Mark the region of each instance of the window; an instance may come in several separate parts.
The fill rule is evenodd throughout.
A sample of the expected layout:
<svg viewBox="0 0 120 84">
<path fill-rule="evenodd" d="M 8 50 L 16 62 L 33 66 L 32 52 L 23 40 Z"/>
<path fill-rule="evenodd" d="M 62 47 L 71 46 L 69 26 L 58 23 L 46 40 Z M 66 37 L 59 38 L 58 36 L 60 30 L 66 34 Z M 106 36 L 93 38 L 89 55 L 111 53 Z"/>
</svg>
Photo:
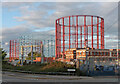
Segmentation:
<svg viewBox="0 0 120 84">
<path fill-rule="evenodd" d="M 101 51 L 100 53 L 101 57 L 103 54 Z"/>
<path fill-rule="evenodd" d="M 90 52 L 90 55 L 92 55 L 92 52 Z"/>
<path fill-rule="evenodd" d="M 105 56 L 105 52 L 103 52 L 104 57 Z"/>
<path fill-rule="evenodd" d="M 96 55 L 96 52 L 94 52 L 94 55 Z"/>
<path fill-rule="evenodd" d="M 83 53 L 84 56 L 85 54 L 85 52 L 81 52 Z"/>
<path fill-rule="evenodd" d="M 99 52 L 97 52 L 97 55 L 99 55 Z"/>
<path fill-rule="evenodd" d="M 106 52 L 107 57 L 108 56 L 108 52 Z"/>
<path fill-rule="evenodd" d="M 76 51 L 73 51 L 73 54 L 76 54 Z"/>
<path fill-rule="evenodd" d="M 99 61 L 99 58 L 97 58 L 97 61 Z"/>
<path fill-rule="evenodd" d="M 112 61 L 112 58 L 109 58 L 109 61 Z"/>
<path fill-rule="evenodd" d="M 82 55 L 82 52 L 80 52 L 80 55 Z"/>
</svg>

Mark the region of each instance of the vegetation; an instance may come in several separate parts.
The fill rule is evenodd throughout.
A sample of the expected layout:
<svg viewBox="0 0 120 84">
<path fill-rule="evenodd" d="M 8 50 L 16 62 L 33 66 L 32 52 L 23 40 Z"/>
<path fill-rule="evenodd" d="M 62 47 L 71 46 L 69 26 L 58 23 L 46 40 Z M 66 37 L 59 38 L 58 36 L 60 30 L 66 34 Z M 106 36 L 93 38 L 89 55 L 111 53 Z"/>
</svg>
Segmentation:
<svg viewBox="0 0 120 84">
<path fill-rule="evenodd" d="M 19 70 L 20 69 L 28 71 L 35 71 L 40 72 L 38 71 L 51 72 L 62 72 L 67 71 L 67 68 L 76 68 L 72 65 L 60 62 L 52 62 L 54 63 L 49 63 L 39 64 L 41 63 L 35 64 L 27 64 L 23 66 L 14 66 L 7 63 L 5 63 L 4 62 L 3 69 L 10 69 Z"/>
<path fill-rule="evenodd" d="M 0 51 L 1 55 L 0 53 L 0 58 L 3 62 L 4 61 L 6 56 L 7 56 L 7 52 L 1 48 L 0 47 Z"/>
<path fill-rule="evenodd" d="M 41 63 L 33 64 L 26 64 L 23 66 L 15 66 L 11 64 L 6 61 L 3 61 L 4 60 L 5 60 L 6 55 L 7 55 L 5 51 L 2 49 L 1 48 L 2 56 L 1 57 L 3 63 L 2 64 L 2 69 L 5 70 L 5 69 L 14 70 L 28 71 L 35 72 L 67 72 L 67 69 L 72 69 L 73 68 L 74 70 L 75 66 L 73 65 L 64 63 L 59 61 L 60 62 L 57 61 L 48 63 L 40 64 Z M 77 70 L 76 69 L 76 74 L 79 75 L 84 75 L 81 71 Z M 34 52 L 34 54 L 33 52 L 34 57 L 39 55 L 40 57 L 41 55 Z M 29 57 L 31 57 L 31 53 L 29 53 Z"/>
<path fill-rule="evenodd" d="M 41 64 L 40 63 L 34 64 L 27 64 L 23 66 L 15 66 L 10 64 L 6 62 L 4 62 L 2 68 L 3 70 L 7 69 L 14 70 L 29 71 L 36 72 L 68 72 L 67 69 L 72 69 L 73 68 L 74 70 L 75 66 L 73 65 L 72 65 L 61 62 L 56 61 L 56 62 L 47 63 Z M 76 70 L 76 75 L 86 75 L 84 73 L 77 69 Z"/>
<path fill-rule="evenodd" d="M 33 52 L 33 58 L 35 61 L 36 57 L 41 57 L 41 53 Z M 31 60 L 31 51 L 28 55 L 27 59 L 26 57 L 27 60 Z"/>
</svg>

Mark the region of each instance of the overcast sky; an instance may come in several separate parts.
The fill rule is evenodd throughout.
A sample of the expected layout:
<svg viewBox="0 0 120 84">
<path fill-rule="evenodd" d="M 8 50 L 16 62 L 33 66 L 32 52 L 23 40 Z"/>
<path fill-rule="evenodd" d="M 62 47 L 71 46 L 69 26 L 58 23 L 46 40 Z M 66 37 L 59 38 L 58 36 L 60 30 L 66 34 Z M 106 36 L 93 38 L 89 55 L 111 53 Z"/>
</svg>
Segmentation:
<svg viewBox="0 0 120 84">
<path fill-rule="evenodd" d="M 91 2 L 8 2 L 8 0 L 4 0 L 4 1 L 2 4 L 2 26 L 0 29 L 1 32 L 2 30 L 2 36 L 1 34 L 0 38 L 2 38 L 3 43 L 2 43 L 6 50 L 7 48 L 8 50 L 7 44 L 6 46 L 4 45 L 7 41 L 8 43 L 10 39 L 17 39 L 20 35 L 29 34 L 34 33 L 32 32 L 37 32 L 37 34 L 38 36 L 39 34 L 41 39 L 45 38 L 49 38 L 50 35 L 54 35 L 55 27 L 55 20 L 60 17 L 72 15 L 95 15 L 100 16 L 104 18 L 105 34 L 105 48 L 116 48 L 117 44 L 118 32 L 118 3 L 116 2 L 93 2 L 95 1 Z M 36 0 L 32 0 L 30 1 L 34 1 Z"/>
</svg>

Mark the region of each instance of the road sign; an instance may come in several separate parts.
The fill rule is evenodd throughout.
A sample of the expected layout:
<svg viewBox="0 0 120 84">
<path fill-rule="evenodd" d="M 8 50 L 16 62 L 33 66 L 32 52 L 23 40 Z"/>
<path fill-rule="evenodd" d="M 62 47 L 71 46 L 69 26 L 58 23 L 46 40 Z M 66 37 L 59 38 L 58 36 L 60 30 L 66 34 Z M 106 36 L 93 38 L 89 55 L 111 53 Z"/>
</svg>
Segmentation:
<svg viewBox="0 0 120 84">
<path fill-rule="evenodd" d="M 77 71 L 74 69 L 67 69 L 67 71 Z"/>
</svg>

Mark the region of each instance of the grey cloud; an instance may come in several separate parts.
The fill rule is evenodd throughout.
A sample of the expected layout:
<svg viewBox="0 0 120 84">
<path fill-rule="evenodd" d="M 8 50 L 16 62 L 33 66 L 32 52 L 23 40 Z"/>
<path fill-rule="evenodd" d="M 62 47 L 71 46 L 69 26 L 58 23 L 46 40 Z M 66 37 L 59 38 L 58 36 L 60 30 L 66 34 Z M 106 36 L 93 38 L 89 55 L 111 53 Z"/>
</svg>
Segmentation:
<svg viewBox="0 0 120 84">
<path fill-rule="evenodd" d="M 76 2 L 72 3 L 62 3 L 64 2 L 60 3 L 54 3 L 56 2 L 52 3 L 41 3 L 35 8 L 33 7 L 35 6 L 28 3 L 26 4 L 28 5 L 21 6 L 17 8 L 21 11 L 22 15 L 21 17 L 13 17 L 18 21 L 26 21 L 26 24 L 30 26 L 26 26 L 28 27 L 32 27 L 31 26 L 34 28 L 41 29 L 49 28 L 47 27 L 54 28 L 55 26 L 55 20 L 60 17 L 71 15 L 78 15 L 76 14 L 83 15 L 97 15 L 103 17 L 105 21 L 105 30 L 110 27 L 109 26 L 113 23 L 114 23 L 110 29 L 110 31 L 107 30 L 105 33 L 105 35 L 110 35 L 112 39 L 113 38 L 115 38 L 111 36 L 115 35 L 116 37 L 117 35 L 116 33 L 118 29 L 117 22 L 117 3 L 94 3 L 96 2 L 92 3 L 91 2 L 83 3 L 77 3 L 79 2 L 75 3 Z M 54 30 L 51 30 L 52 33 L 51 33 L 48 31 L 41 31 L 43 32 L 42 33 L 46 33 L 51 35 L 52 34 L 53 36 Z M 29 32 L 33 31 L 35 29 L 32 29 L 29 31 L 29 29 L 27 30 L 19 31 L 18 33 L 22 32 L 25 33 L 27 31 Z M 41 34 L 41 39 L 45 38 L 46 37 L 47 39 L 47 36 L 44 36 L 44 38 Z M 10 34 L 2 34 L 7 37 Z M 11 38 L 15 35 L 13 35 L 11 33 L 10 38 Z M 48 12 L 48 11 L 52 11 L 50 15 Z M 36 32 L 39 34 L 41 33 L 41 32 Z M 31 10 L 28 9 L 33 9 Z M 112 34 L 111 32 L 112 30 Z M 115 45 L 114 43 L 113 45 Z"/>
</svg>

